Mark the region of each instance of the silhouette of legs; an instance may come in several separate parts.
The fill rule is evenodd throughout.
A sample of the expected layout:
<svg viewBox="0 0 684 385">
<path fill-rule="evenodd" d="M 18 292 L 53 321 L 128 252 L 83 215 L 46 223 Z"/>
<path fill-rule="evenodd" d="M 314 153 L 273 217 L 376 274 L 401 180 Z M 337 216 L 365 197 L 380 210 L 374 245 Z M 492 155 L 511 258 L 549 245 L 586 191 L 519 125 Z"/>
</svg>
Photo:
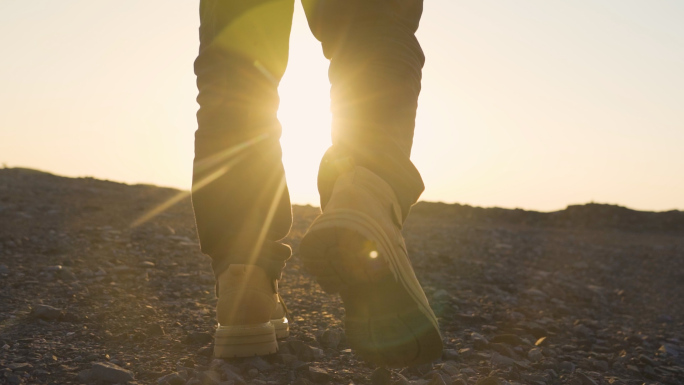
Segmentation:
<svg viewBox="0 0 684 385">
<path fill-rule="evenodd" d="M 277 88 L 286 68 L 294 0 L 200 0 L 200 51 L 195 64 L 199 94 L 198 129 L 196 133 L 192 197 L 202 251 L 212 257 L 214 270 L 217 276 L 231 264 L 256 264 L 277 280 L 291 252 L 290 248 L 277 241 L 287 236 L 292 219 L 279 142 L 281 127 L 276 117 L 279 101 Z M 321 163 L 318 181 L 322 207 L 327 204 L 340 171 L 350 164 L 365 167 L 384 179 L 397 195 L 404 219 L 423 190 L 423 183 L 418 172 L 409 159 L 424 56 L 414 35 L 422 12 L 422 0 L 302 0 L 312 32 L 321 43 L 325 56 L 331 60 L 329 72 L 333 115 L 333 145 L 326 153 Z"/>
</svg>

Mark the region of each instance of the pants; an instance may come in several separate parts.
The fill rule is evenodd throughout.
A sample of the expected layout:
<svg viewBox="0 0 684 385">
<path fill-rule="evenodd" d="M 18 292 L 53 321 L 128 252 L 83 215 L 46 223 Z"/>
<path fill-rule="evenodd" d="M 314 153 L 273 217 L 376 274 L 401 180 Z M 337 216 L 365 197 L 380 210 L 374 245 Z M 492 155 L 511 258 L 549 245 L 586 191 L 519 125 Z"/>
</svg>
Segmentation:
<svg viewBox="0 0 684 385">
<path fill-rule="evenodd" d="M 279 242 L 290 230 L 292 219 L 290 200 L 281 159 L 280 135 L 281 126 L 276 117 L 279 101 L 277 87 L 286 69 L 294 0 L 200 0 L 200 50 L 194 66 L 199 90 L 192 198 L 202 252 L 210 256 L 217 276 L 231 264 L 254 264 L 264 268 L 271 277 L 278 279 L 291 253 L 289 246 Z M 422 11 L 422 0 L 302 0 L 311 31 L 322 44 L 324 56 L 331 61 L 329 69 L 333 120 L 332 129 L 332 144 L 321 161 L 318 178 L 318 187 L 323 209 L 330 197 L 341 164 L 363 166 L 380 176 L 392 186 L 400 202 L 405 217 L 424 189 L 423 182 L 410 157 L 424 56 L 415 35 Z"/>
</svg>

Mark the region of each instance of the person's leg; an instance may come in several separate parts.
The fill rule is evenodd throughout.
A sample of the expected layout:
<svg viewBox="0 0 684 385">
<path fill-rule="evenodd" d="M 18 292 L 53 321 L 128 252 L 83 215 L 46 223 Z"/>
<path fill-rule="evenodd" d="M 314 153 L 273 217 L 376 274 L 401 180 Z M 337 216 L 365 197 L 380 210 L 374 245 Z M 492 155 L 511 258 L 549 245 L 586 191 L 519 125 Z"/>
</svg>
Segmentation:
<svg viewBox="0 0 684 385">
<path fill-rule="evenodd" d="M 369 169 L 390 184 L 397 195 L 404 220 L 408 214 L 410 206 L 416 202 L 424 188 L 420 175 L 410 159 L 418 97 L 421 87 L 421 73 L 425 58 L 415 35 L 423 9 L 422 0 L 302 0 L 312 32 L 322 44 L 325 56 L 331 60 L 329 72 L 333 118 L 333 145 L 326 153 L 321 163 L 318 182 L 322 207 L 326 206 L 340 171 L 339 164 L 349 163 Z"/>
<path fill-rule="evenodd" d="M 256 265 L 262 267 L 272 279 L 277 279 L 291 253 L 290 247 L 277 241 L 286 236 L 291 225 L 291 208 L 281 157 L 280 139 L 281 127 L 276 116 L 279 103 L 277 88 L 286 68 L 294 0 L 200 0 L 200 49 L 195 64 L 199 94 L 197 98 L 200 107 L 197 113 L 198 127 L 195 136 L 195 156 L 193 174 L 192 199 L 202 251 L 212 258 L 214 271 L 217 277 L 232 264 Z"/>
<path fill-rule="evenodd" d="M 333 144 L 324 157 L 319 172 L 319 187 L 323 212 L 312 224 L 301 243 L 300 252 L 304 267 L 314 275 L 321 286 L 328 293 L 339 293 L 345 306 L 345 326 L 347 341 L 359 356 L 380 365 L 400 367 L 429 362 L 441 357 L 442 343 L 437 320 L 408 259 L 401 228 L 411 205 L 415 203 L 424 187 L 419 174 L 409 159 L 424 56 L 414 35 L 422 10 L 422 0 L 303 0 L 311 29 L 323 45 L 324 54 L 331 60 L 329 72 L 333 115 Z"/>
</svg>

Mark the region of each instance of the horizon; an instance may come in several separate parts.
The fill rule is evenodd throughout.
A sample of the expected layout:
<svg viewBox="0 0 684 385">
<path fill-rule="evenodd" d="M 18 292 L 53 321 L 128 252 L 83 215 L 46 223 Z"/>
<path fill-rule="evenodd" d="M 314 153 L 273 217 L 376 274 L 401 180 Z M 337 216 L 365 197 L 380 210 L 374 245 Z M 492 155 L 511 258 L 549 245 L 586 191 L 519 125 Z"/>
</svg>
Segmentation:
<svg viewBox="0 0 684 385">
<path fill-rule="evenodd" d="M 640 211 L 684 210 L 684 115 L 680 111 L 684 101 L 684 23 L 684 3 L 665 1 L 650 4 L 610 0 L 600 3 L 583 0 L 563 4 L 532 0 L 511 4 L 492 1 L 455 2 L 437 0 L 427 3 L 418 36 L 426 56 L 412 158 L 427 185 L 422 201 L 552 212 L 580 202 L 606 202 Z M 67 0 L 60 2 L 36 1 L 0 3 L 0 48 L 7 60 L 0 61 L 0 102 L 5 108 L 0 117 L 0 163 L 72 177 L 87 176 L 130 184 L 148 184 L 188 190 L 190 186 L 197 92 L 192 66 L 198 47 L 198 1 L 176 2 L 101 1 Z M 319 43 L 312 37 L 297 0 L 291 38 L 290 65 L 280 86 L 283 158 L 293 203 L 318 205 L 316 174 L 320 158 L 330 142 L 328 63 L 322 55 Z"/>
<path fill-rule="evenodd" d="M 651 212 L 655 213 L 676 212 L 684 212 L 684 210 L 675 209 L 654 211 L 652 210 L 641 210 L 626 206 L 608 202 L 596 202 L 592 201 L 580 203 L 570 203 L 561 209 L 548 211 L 544 210 L 525 209 L 518 207 L 484 206 L 473 205 L 460 202 L 450 202 L 419 199 L 415 204 L 424 203 L 429 203 L 466 206 L 475 208 L 490 209 L 520 210 L 533 212 L 546 213 L 551 213 L 565 210 L 572 206 L 578 206 L 597 205 L 619 207 L 638 212 Z M 180 192 L 188 192 L 189 198 L 189 191 L 170 186 L 165 186 L 147 183 L 130 183 L 107 179 L 104 179 L 86 175 L 80 176 L 73 176 L 61 175 L 46 171 L 32 168 L 20 167 L 2 167 L 0 170 L 23 170 L 48 174 L 56 177 L 74 179 L 93 179 L 104 182 L 123 184 L 129 186 L 148 186 L 163 189 L 169 189 L 176 190 Z M 310 203 L 292 203 L 292 206 L 309 207 L 319 208 L 320 204 Z M 171 206 L 180 202 L 175 198 L 169 202 L 175 202 Z"/>
</svg>

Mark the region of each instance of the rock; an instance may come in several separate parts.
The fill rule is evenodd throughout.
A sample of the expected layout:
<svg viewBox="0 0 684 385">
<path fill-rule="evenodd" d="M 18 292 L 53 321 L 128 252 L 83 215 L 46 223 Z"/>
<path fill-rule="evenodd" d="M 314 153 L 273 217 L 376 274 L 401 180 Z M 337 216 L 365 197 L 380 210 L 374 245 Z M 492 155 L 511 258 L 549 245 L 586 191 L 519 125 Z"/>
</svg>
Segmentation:
<svg viewBox="0 0 684 385">
<path fill-rule="evenodd" d="M 9 267 L 7 265 L 1 264 L 0 265 L 0 274 L 7 275 L 10 273 Z"/>
<path fill-rule="evenodd" d="M 504 382 L 499 377 L 495 376 L 490 376 L 488 377 L 482 378 L 476 382 L 476 385 L 498 385 Z"/>
<path fill-rule="evenodd" d="M 460 371 L 457 364 L 453 361 L 447 361 L 442 364 L 441 370 L 448 374 L 448 375 L 452 376 L 456 375 L 460 373 Z"/>
<path fill-rule="evenodd" d="M 25 363 L 11 363 L 4 366 L 14 372 L 26 372 L 34 367 L 31 364 L 27 363 L 23 362 Z"/>
<path fill-rule="evenodd" d="M 178 372 L 174 372 L 167 375 L 163 376 L 158 379 L 157 380 L 157 384 L 160 385 L 184 385 L 186 381 L 185 380 Z"/>
<path fill-rule="evenodd" d="M 80 383 L 89 383 L 91 379 L 92 375 L 92 371 L 89 369 L 85 369 L 87 370 L 83 370 L 78 373 L 77 378 L 78 379 Z"/>
<path fill-rule="evenodd" d="M 473 347 L 477 350 L 482 350 L 486 349 L 489 343 L 489 342 L 485 337 L 478 333 L 472 331 L 471 335 L 471 339 L 473 342 Z"/>
<path fill-rule="evenodd" d="M 236 384 L 241 384 L 245 383 L 244 379 L 237 372 L 236 374 L 236 370 L 233 370 L 232 366 L 228 364 L 225 364 L 220 367 L 220 371 L 223 375 L 228 381 L 232 381 Z"/>
<path fill-rule="evenodd" d="M 445 381 L 439 373 L 434 373 L 427 384 L 428 385 L 446 385 Z"/>
<path fill-rule="evenodd" d="M 119 366 L 109 362 L 97 362 L 92 364 L 91 373 L 91 378 L 102 381 L 116 383 L 123 383 L 134 380 L 134 374 L 129 370 L 119 367 Z"/>
<path fill-rule="evenodd" d="M 447 291 L 443 289 L 439 289 L 434 292 L 432 296 L 432 299 L 437 302 L 446 301 L 450 300 L 451 298 L 451 294 Z"/>
<path fill-rule="evenodd" d="M 200 356 L 208 357 L 212 357 L 213 355 L 213 350 L 214 350 L 212 345 L 207 345 L 198 349 L 197 354 Z"/>
<path fill-rule="evenodd" d="M 583 385 L 598 385 L 596 381 L 582 372 L 577 371 L 576 374 L 577 377 L 581 380 Z"/>
<path fill-rule="evenodd" d="M 534 362 L 538 362 L 539 361 L 544 357 L 540 348 L 534 348 L 529 351 L 527 355 L 530 360 Z"/>
<path fill-rule="evenodd" d="M 590 338 L 594 336 L 594 331 L 590 328 L 584 325 L 580 324 L 573 326 L 573 332 L 577 335 L 586 338 Z"/>
<path fill-rule="evenodd" d="M 165 335 L 165 332 L 162 326 L 158 324 L 152 324 L 147 327 L 147 334 L 153 336 L 161 336 Z"/>
<path fill-rule="evenodd" d="M 138 267 L 143 268 L 153 268 L 155 267 L 155 263 L 148 261 L 143 261 L 138 264 Z"/>
<path fill-rule="evenodd" d="M 283 364 L 289 366 L 293 363 L 298 360 L 297 356 L 290 354 L 278 354 L 278 361 Z"/>
<path fill-rule="evenodd" d="M 202 371 L 196 373 L 196 378 L 200 380 L 201 385 L 219 385 L 221 381 L 221 377 L 219 373 L 212 371 Z"/>
<path fill-rule="evenodd" d="M 391 372 L 384 368 L 380 367 L 380 368 L 375 369 L 371 375 L 370 379 L 372 385 L 391 385 Z"/>
<path fill-rule="evenodd" d="M 677 347 L 672 344 L 667 343 L 663 343 L 658 350 L 658 353 L 661 355 L 674 357 L 678 357 L 679 355 L 679 351 Z"/>
<path fill-rule="evenodd" d="M 8 384 L 15 385 L 23 384 L 24 383 L 23 379 L 19 376 L 14 374 L 7 376 L 7 380 Z"/>
<path fill-rule="evenodd" d="M 513 334 L 502 334 L 493 337 L 488 341 L 491 343 L 503 343 L 514 346 L 522 345 L 526 345 L 525 341 L 524 341 L 519 337 Z"/>
<path fill-rule="evenodd" d="M 339 330 L 335 329 L 328 329 L 320 336 L 319 341 L 322 347 L 326 348 L 335 349 L 340 343 L 342 338 L 342 334 Z"/>
<path fill-rule="evenodd" d="M 209 333 L 205 332 L 192 332 L 187 335 L 185 339 L 185 343 L 190 344 L 206 344 L 212 341 L 213 340 L 213 336 Z"/>
<path fill-rule="evenodd" d="M 314 353 L 311 347 L 302 341 L 298 340 L 293 340 L 288 342 L 288 346 L 297 357 L 300 360 L 306 362 L 310 362 L 314 360 Z"/>
<path fill-rule="evenodd" d="M 559 363 L 559 368 L 562 372 L 573 373 L 575 369 L 575 364 L 569 361 L 563 361 Z"/>
<path fill-rule="evenodd" d="M 500 367 L 510 367 L 514 365 L 515 364 L 515 360 L 509 357 L 507 357 L 497 353 L 493 353 L 491 360 L 492 365 Z"/>
<path fill-rule="evenodd" d="M 308 369 L 309 378 L 314 382 L 319 383 L 324 383 L 329 381 L 330 377 L 330 376 L 326 370 L 319 368 L 310 366 Z"/>
<path fill-rule="evenodd" d="M 264 373 L 272 370 L 273 366 L 261 357 L 250 357 L 243 362 L 247 365 L 257 369 L 260 372 L 264 372 Z"/>
<path fill-rule="evenodd" d="M 65 312 L 61 309 L 46 305 L 39 304 L 32 310 L 32 315 L 37 318 L 47 320 L 56 320 L 60 318 Z"/>
<path fill-rule="evenodd" d="M 259 370 L 255 368 L 251 368 L 247 371 L 247 375 L 252 378 L 257 377 L 259 374 Z"/>
<path fill-rule="evenodd" d="M 458 358 L 459 356 L 459 351 L 455 349 L 445 349 L 443 352 L 443 359 L 446 360 L 454 360 Z"/>
</svg>

